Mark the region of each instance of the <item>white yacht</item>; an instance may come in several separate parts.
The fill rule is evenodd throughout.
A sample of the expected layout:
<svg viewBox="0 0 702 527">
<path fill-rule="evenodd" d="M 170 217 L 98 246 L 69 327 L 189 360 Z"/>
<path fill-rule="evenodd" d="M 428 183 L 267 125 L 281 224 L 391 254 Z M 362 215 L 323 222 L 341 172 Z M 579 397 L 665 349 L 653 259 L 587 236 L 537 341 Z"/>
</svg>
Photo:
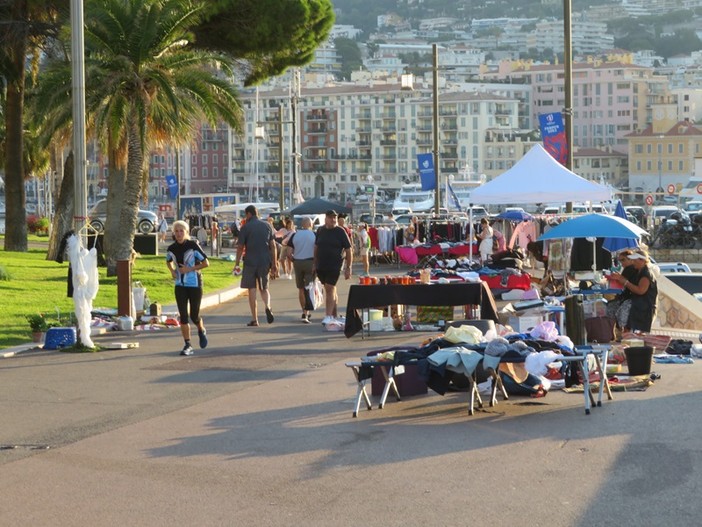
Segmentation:
<svg viewBox="0 0 702 527">
<path fill-rule="evenodd" d="M 407 183 L 402 186 L 399 193 L 393 203 L 393 211 L 404 211 L 409 210 L 413 212 L 428 212 L 434 205 L 434 190 L 422 190 L 421 183 Z"/>
</svg>

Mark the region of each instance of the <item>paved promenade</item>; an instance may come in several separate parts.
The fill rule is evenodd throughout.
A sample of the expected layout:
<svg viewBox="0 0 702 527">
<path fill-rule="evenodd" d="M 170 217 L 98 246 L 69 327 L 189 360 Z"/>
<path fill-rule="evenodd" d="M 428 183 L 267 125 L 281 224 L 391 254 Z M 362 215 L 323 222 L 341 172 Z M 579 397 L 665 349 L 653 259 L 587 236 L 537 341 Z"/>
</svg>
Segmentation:
<svg viewBox="0 0 702 527">
<path fill-rule="evenodd" d="M 419 342 L 426 334 L 382 333 L 365 340 L 322 331 L 319 312 L 310 326 L 300 323 L 294 282 L 280 279 L 271 285 L 276 323 L 255 328 L 244 326 L 250 317 L 245 296 L 205 310 L 210 346 L 191 357 L 180 357 L 180 331 L 116 333 L 96 337 L 97 343 L 139 342 L 139 349 L 83 354 L 33 350 L 0 361 L 0 526 L 357 526 L 500 526 L 536 524 L 550 526 L 619 525 L 623 526 L 700 525 L 702 476 L 700 365 L 654 365 L 663 377 L 645 392 L 615 393 L 615 399 L 585 416 L 581 394 L 550 393 L 542 400 L 516 397 L 468 417 L 466 393 L 409 397 L 351 418 L 356 383 L 344 362 L 384 346 Z M 345 305 L 347 286 L 355 280 L 341 283 L 341 305 Z"/>
</svg>

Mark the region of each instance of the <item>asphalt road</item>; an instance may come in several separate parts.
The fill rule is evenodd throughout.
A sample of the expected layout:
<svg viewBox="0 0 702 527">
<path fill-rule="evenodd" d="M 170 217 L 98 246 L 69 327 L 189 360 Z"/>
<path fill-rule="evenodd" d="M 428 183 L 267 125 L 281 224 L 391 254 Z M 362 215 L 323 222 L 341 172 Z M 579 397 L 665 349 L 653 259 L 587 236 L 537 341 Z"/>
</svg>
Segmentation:
<svg viewBox="0 0 702 527">
<path fill-rule="evenodd" d="M 699 525 L 702 480 L 700 365 L 654 365 L 661 378 L 645 392 L 615 393 L 615 399 L 585 416 L 582 395 L 553 391 L 541 399 L 514 397 L 468 416 L 466 393 L 409 397 L 351 418 L 356 384 L 344 362 L 372 350 L 403 342 L 418 343 L 426 334 L 382 333 L 365 340 L 322 331 L 319 314 L 312 325 L 300 324 L 293 282 L 281 280 L 271 286 L 276 323 L 249 329 L 246 297 L 205 311 L 210 346 L 191 357 L 177 356 L 182 343 L 178 330 L 144 333 L 118 333 L 97 337 L 98 343 L 139 341 L 139 349 L 83 354 L 28 352 L 0 362 L 0 446 L 0 526 L 139 526 L 210 525 L 234 526 L 477 525 Z M 346 281 L 341 289 L 341 305 L 346 303 Z"/>
</svg>

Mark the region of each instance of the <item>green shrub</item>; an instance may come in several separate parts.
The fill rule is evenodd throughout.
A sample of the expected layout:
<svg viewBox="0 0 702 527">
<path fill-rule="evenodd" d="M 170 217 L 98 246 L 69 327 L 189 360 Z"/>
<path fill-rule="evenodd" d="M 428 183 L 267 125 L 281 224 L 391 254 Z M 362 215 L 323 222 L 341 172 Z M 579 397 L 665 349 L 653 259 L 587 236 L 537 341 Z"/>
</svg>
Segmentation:
<svg viewBox="0 0 702 527">
<path fill-rule="evenodd" d="M 10 281 L 12 278 L 10 274 L 4 266 L 0 265 L 0 281 Z"/>
</svg>

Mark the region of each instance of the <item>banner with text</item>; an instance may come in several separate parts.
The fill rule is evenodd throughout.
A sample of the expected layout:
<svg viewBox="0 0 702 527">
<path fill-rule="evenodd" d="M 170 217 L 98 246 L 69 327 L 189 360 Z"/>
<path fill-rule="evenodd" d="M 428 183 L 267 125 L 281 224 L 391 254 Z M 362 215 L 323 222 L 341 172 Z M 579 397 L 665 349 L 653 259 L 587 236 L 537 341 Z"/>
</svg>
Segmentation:
<svg viewBox="0 0 702 527">
<path fill-rule="evenodd" d="M 178 195 L 178 186 L 177 177 L 174 175 L 170 174 L 165 176 L 167 186 L 169 191 L 169 195 L 171 199 L 175 199 Z"/>
<path fill-rule="evenodd" d="M 422 190 L 436 190 L 436 179 L 434 167 L 433 153 L 426 153 L 424 154 L 417 154 L 417 158 L 419 169 Z"/>
<path fill-rule="evenodd" d="M 540 128 L 542 137 L 543 147 L 552 157 L 565 166 L 568 158 L 568 147 L 564 124 L 562 116 L 558 111 L 553 113 L 543 114 L 539 115 Z"/>
</svg>

